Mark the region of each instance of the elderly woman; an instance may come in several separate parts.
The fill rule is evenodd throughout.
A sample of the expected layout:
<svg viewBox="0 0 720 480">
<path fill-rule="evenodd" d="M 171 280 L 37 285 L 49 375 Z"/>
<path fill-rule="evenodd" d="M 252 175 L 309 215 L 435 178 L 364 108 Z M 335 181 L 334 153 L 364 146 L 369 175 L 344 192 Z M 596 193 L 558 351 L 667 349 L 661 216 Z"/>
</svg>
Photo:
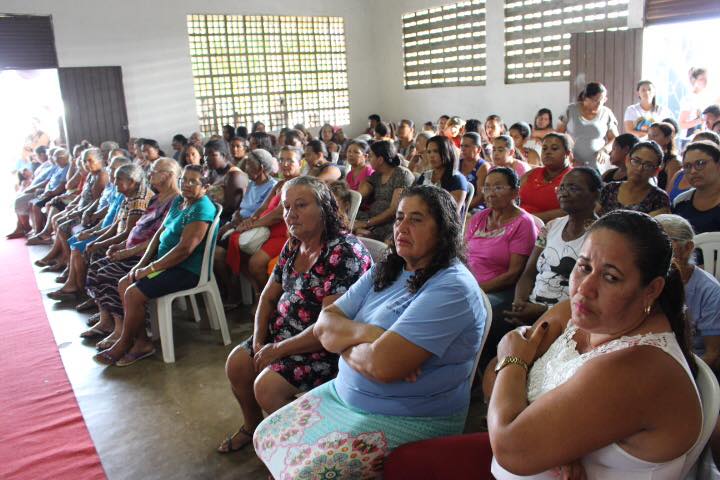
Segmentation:
<svg viewBox="0 0 720 480">
<path fill-rule="evenodd" d="M 553 305 L 568 299 L 570 274 L 575 265 L 588 229 L 597 218 L 594 210 L 602 187 L 602 182 L 597 171 L 588 167 L 577 167 L 567 173 L 558 187 L 556 195 L 560 206 L 565 216 L 549 221 L 541 231 L 521 277 L 517 283 L 511 311 L 503 311 L 506 322 L 525 324 L 532 323 Z M 547 142 L 556 133 L 548 133 L 543 141 Z M 503 321 L 498 318 L 493 321 Z"/>
<path fill-rule="evenodd" d="M 338 478 L 375 478 L 378 465 L 389 451 L 409 441 L 462 432 L 468 409 L 472 372 L 481 341 L 487 315 L 476 282 L 462 262 L 461 227 L 452 197 L 444 190 L 434 186 L 414 186 L 404 192 L 399 205 L 393 233 L 394 245 L 384 260 L 369 271 L 341 298 L 322 312 L 313 332 L 324 347 L 341 355 L 338 378 L 313 390 L 298 400 L 269 416 L 256 430 L 254 440 L 255 450 L 275 478 L 322 478 L 323 472 L 334 471 Z"/>
<path fill-rule="evenodd" d="M 205 151 L 206 165 L 208 169 L 208 176 L 210 183 L 207 194 L 212 201 L 222 206 L 221 221 L 225 222 L 229 221 L 241 202 L 250 182 L 248 175 L 233 164 L 231 158 L 227 143 L 223 140 L 211 140 L 205 144 Z"/>
<path fill-rule="evenodd" d="M 450 193 L 456 203 L 456 209 L 458 216 L 464 213 L 465 200 L 467 195 L 468 185 L 467 179 L 463 174 L 459 172 L 459 160 L 455 146 L 452 139 L 448 137 L 439 135 L 429 139 L 427 147 L 427 156 L 431 169 L 426 171 L 419 176 L 415 183 L 417 185 L 433 185 L 441 187 Z"/>
<path fill-rule="evenodd" d="M 107 255 L 91 263 L 87 273 L 86 288 L 87 292 L 99 309 L 98 320 L 89 330 L 83 333 L 80 337 L 107 336 L 99 345 L 101 349 L 109 347 L 119 338 L 122 331 L 123 304 L 118 292 L 118 283 L 140 260 L 154 235 L 161 226 L 172 204 L 180 193 L 178 185 L 181 170 L 177 162 L 172 159 L 162 157 L 155 161 L 149 173 L 151 186 L 157 193 L 150 201 L 146 210 L 131 230 L 125 242 L 118 243 L 110 246 L 107 251 Z"/>
<path fill-rule="evenodd" d="M 302 156 L 302 150 L 296 147 L 283 146 L 280 151 L 280 167 L 284 180 L 277 183 L 258 210 L 248 219 L 239 224 L 229 238 L 227 245 L 216 247 L 214 262 L 214 270 L 227 292 L 228 300 L 225 307 L 232 310 L 236 305 L 232 296 L 235 289 L 231 288 L 232 281 L 230 273 L 237 275 L 243 272 L 247 272 L 256 292 L 260 293 L 268 280 L 268 265 L 271 260 L 279 256 L 287 240 L 287 228 L 283 219 L 283 208 L 281 204 L 281 194 L 284 183 L 300 175 L 300 164 Z M 257 228 L 269 228 L 269 237 L 257 251 L 248 256 L 242 253 L 239 246 L 239 239 L 242 233 Z M 220 230 L 224 233 L 228 230 Z"/>
<path fill-rule="evenodd" d="M 522 178 L 520 189 L 520 199 L 522 208 L 529 213 L 533 214 L 545 222 L 564 215 L 565 212 L 561 209 L 556 192 L 565 175 L 572 169 L 572 140 L 567 134 L 549 133 L 544 138 L 542 142 L 542 166 L 535 168 Z"/>
<path fill-rule="evenodd" d="M 654 185 L 654 178 L 662 165 L 663 154 L 658 144 L 652 141 L 643 141 L 636 144 L 630 151 L 626 165 L 628 179 L 623 182 L 611 182 L 604 186 L 600 198 L 600 214 L 602 215 L 617 209 L 634 210 L 653 215 L 670 212 L 669 198 L 666 192 Z"/>
<path fill-rule="evenodd" d="M 112 245 L 124 242 L 140 217 L 143 215 L 154 192 L 147 186 L 142 168 L 135 164 L 121 166 L 117 171 L 115 183 L 118 190 L 125 198 L 116 216 L 116 220 L 110 228 L 87 246 L 86 251 L 92 261 L 100 256 L 104 256 L 108 248 Z M 85 281 L 85 276 L 79 276 L 80 271 L 75 269 L 72 282 L 68 281 L 61 289 L 48 294 L 49 298 L 56 300 L 78 299 L 83 296 Z"/>
<path fill-rule="evenodd" d="M 313 177 L 299 177 L 286 182 L 282 189 L 282 201 L 285 219 L 291 237 L 283 249 L 277 264 L 261 295 L 256 315 L 253 336 L 233 351 L 228 358 L 226 369 L 233 393 L 240 404 L 243 413 L 244 425 L 221 444 L 218 450 L 224 453 L 238 450 L 251 442 L 253 433 L 263 417 L 262 410 L 272 413 L 292 401 L 298 393 L 307 391 L 333 378 L 337 372 L 337 356 L 326 351 L 313 333 L 313 327 L 322 307 L 330 304 L 349 289 L 371 265 L 371 258 L 364 246 L 350 233 L 341 219 L 335 199 L 326 184 Z"/>
<path fill-rule="evenodd" d="M 366 211 L 360 211 L 355 222 L 355 231 L 360 235 L 383 241 L 392 233 L 392 227 L 401 193 L 414 182 L 415 178 L 408 169 L 400 165 L 401 159 L 392 141 L 379 141 L 373 143 L 370 147 L 369 161 L 374 171 L 360 186 L 359 190 L 365 202 L 372 201 Z"/>
<path fill-rule="evenodd" d="M 596 82 L 589 82 L 578 96 L 577 102 L 568 106 L 564 120 L 558 126 L 558 131 L 570 134 L 576 142 L 573 150 L 575 165 L 597 168 L 604 172 L 608 167 L 608 158 L 613 139 L 618 135 L 618 123 L 611 109 L 603 105 L 607 100 L 607 90 L 604 85 Z"/>
<path fill-rule="evenodd" d="M 533 328 L 523 327 L 505 336 L 498 348 L 498 365 L 487 417 L 493 456 L 492 475 L 498 480 L 573 478 L 604 479 L 681 479 L 688 452 L 697 442 L 701 429 L 702 413 L 699 395 L 693 378 L 694 362 L 690 353 L 684 315 L 682 280 L 671 262 L 672 244 L 656 221 L 644 213 L 618 210 L 599 219 L 590 229 L 571 279 L 570 301 L 559 304 L 538 320 Z M 434 457 L 470 478 L 489 474 L 476 470 L 476 459 L 482 455 L 479 434 L 440 443 L 429 445 Z M 417 470 L 428 476 L 438 471 L 439 462 L 415 448 L 415 462 L 405 472 L 409 479 Z"/>
<path fill-rule="evenodd" d="M 55 164 L 53 172 L 41 193 L 29 202 L 31 216 L 36 234 L 28 238 L 28 245 L 52 244 L 51 239 L 42 233 L 46 224 L 46 216 L 42 209 L 54 198 L 62 194 L 66 191 L 66 184 L 67 176 L 71 161 L 69 153 L 64 149 L 57 149 L 51 157 L 51 161 Z"/>
<path fill-rule="evenodd" d="M 524 270 L 537 238 L 538 228 L 532 216 L 516 205 L 515 201 L 518 194 L 518 178 L 511 169 L 504 167 L 495 167 L 487 176 L 483 190 L 487 208 L 476 214 L 471 218 L 465 232 L 468 251 L 468 265 L 483 291 L 488 294 L 493 310 L 493 319 L 502 319 L 502 311 L 510 308 L 514 297 L 515 285 Z M 494 356 L 494 348 L 502 336 L 513 327 L 508 322 L 493 321 L 488 339 L 483 353 L 481 362 L 482 366 Z"/>
<path fill-rule="evenodd" d="M 693 264 L 693 254 L 695 249 L 693 228 L 687 220 L 677 215 L 663 214 L 655 217 L 672 241 L 674 259 L 685 287 L 685 302 L 687 309 L 688 320 L 692 328 L 693 334 L 693 351 L 699 356 L 716 372 L 720 371 L 720 284 L 714 276 Z"/>
<path fill-rule="evenodd" d="M 327 183 L 338 180 L 342 177 L 342 173 L 336 165 L 328 161 L 328 152 L 324 143 L 320 140 L 310 140 L 305 147 L 305 161 L 307 162 L 308 170 L 307 174 L 317 178 Z"/>
<path fill-rule="evenodd" d="M 114 343 L 94 357 L 96 361 L 106 365 L 127 366 L 154 354 L 155 349 L 145 330 L 145 309 L 148 301 L 178 291 L 195 287 L 198 283 L 203 260 L 204 242 L 206 235 L 217 235 L 209 229 L 218 210 L 206 194 L 208 185 L 201 166 L 185 166 L 180 182 L 182 196 L 176 196 L 162 225 L 152 238 L 141 259 L 119 283 L 118 290 L 124 308 L 120 335 Z"/>
<path fill-rule="evenodd" d="M 679 195 L 675 200 L 673 206 L 673 213 L 680 215 L 691 223 L 696 234 L 716 231 L 720 231 L 720 147 L 712 142 L 706 140 L 691 143 L 687 146 L 683 160 L 682 170 L 686 179 L 693 188 Z"/>
<path fill-rule="evenodd" d="M 224 227 L 223 233 L 228 230 L 241 224 L 244 220 L 251 219 L 268 197 L 275 186 L 277 182 L 271 175 L 275 162 L 272 156 L 268 151 L 261 149 L 255 149 L 250 152 L 245 162 L 245 166 L 246 172 L 250 180 L 244 193 L 239 206 L 233 214 L 231 219 Z"/>
</svg>

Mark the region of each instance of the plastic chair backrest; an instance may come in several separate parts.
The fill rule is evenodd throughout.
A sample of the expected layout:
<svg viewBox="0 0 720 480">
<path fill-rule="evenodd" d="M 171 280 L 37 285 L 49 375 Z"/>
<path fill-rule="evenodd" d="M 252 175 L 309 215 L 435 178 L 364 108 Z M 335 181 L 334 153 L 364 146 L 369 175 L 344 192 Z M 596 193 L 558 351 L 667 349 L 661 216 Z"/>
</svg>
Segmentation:
<svg viewBox="0 0 720 480">
<path fill-rule="evenodd" d="M 198 285 L 202 285 L 211 281 L 213 272 L 212 266 L 213 262 L 215 247 L 217 239 L 219 221 L 223 208 L 221 205 L 213 202 L 217 210 L 215 217 L 205 236 L 205 243 L 200 277 L 200 281 Z"/>
<path fill-rule="evenodd" d="M 493 320 L 492 315 L 492 306 L 489 299 L 487 295 L 484 291 L 480 290 L 481 296 L 482 297 L 486 313 L 486 317 L 484 329 L 480 347 L 476 357 L 473 369 L 471 379 L 471 383 L 475 378 L 476 376 L 480 358 L 486 342 L 488 338 L 491 326 Z"/>
<path fill-rule="evenodd" d="M 467 223 L 467 216 L 470 210 L 470 205 L 474 196 L 475 191 L 475 187 L 472 183 L 468 183 L 468 187 L 464 204 L 461 217 L 462 226 L 461 235 L 465 236 L 464 235 L 465 227 Z"/>
<path fill-rule="evenodd" d="M 720 409 L 720 387 L 716 378 L 713 372 L 707 364 L 698 356 L 694 355 L 698 368 L 698 372 L 695 380 L 701 398 L 703 418 L 701 433 L 696 443 L 688 453 L 686 459 L 683 469 L 681 478 L 685 478 L 688 474 L 696 465 L 715 427 Z"/>
<path fill-rule="evenodd" d="M 352 230 L 358 212 L 362 201 L 362 196 L 359 191 L 351 190 L 350 193 L 351 197 L 351 201 L 349 207 L 348 217 L 349 229 Z"/>
<path fill-rule="evenodd" d="M 703 269 L 720 281 L 720 258 L 715 258 L 720 256 L 720 232 L 706 232 L 695 236 L 694 241 L 696 248 L 701 250 L 703 255 Z"/>
<path fill-rule="evenodd" d="M 368 250 L 374 262 L 376 263 L 382 259 L 386 252 L 388 248 L 387 244 L 383 242 L 370 238 L 364 237 L 357 237 L 365 246 Z"/>
</svg>

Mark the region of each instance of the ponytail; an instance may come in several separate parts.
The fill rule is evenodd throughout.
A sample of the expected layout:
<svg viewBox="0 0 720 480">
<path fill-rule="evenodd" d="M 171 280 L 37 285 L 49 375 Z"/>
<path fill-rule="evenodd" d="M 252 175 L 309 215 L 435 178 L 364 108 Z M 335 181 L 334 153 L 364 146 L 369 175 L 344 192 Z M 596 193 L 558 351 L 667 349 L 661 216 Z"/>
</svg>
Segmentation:
<svg viewBox="0 0 720 480">
<path fill-rule="evenodd" d="M 684 285 L 679 270 L 673 261 L 666 278 L 664 287 L 660 295 L 656 301 L 668 319 L 677 341 L 684 356 L 692 372 L 694 377 L 697 373 L 697 365 L 691 347 L 692 335 L 687 317 L 685 313 L 685 304 Z"/>
</svg>

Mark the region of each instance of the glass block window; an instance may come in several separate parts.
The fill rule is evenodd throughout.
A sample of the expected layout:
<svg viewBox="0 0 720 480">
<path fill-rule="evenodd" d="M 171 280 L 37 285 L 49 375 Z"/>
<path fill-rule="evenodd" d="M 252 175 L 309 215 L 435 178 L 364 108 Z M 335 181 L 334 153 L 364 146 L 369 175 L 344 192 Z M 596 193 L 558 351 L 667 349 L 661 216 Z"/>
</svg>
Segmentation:
<svg viewBox="0 0 720 480">
<path fill-rule="evenodd" d="M 263 122 L 270 131 L 301 123 L 308 127 L 316 127 L 326 123 L 343 126 L 349 123 L 349 97 L 343 17 L 240 16 L 236 15 L 192 15 L 186 16 L 197 111 L 202 132 L 207 135 L 219 133 L 225 124 L 250 126 L 257 121 Z"/>
<path fill-rule="evenodd" d="M 404 14 L 402 18 L 403 24 L 404 84 L 406 89 L 458 86 L 485 85 L 486 79 L 486 43 L 485 0 L 469 0 L 451 4 Z"/>
<path fill-rule="evenodd" d="M 568 80 L 570 76 L 570 38 L 572 33 L 623 29 L 627 27 L 628 6 L 629 0 L 505 0 L 505 17 L 504 21 L 505 39 L 505 84 Z"/>
</svg>

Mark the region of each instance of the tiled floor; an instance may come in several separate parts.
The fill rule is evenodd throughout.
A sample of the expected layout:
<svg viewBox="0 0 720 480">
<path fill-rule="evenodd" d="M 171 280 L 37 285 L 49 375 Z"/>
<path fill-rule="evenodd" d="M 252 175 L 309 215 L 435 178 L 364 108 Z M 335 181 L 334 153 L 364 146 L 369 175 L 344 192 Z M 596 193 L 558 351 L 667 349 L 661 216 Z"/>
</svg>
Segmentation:
<svg viewBox="0 0 720 480">
<path fill-rule="evenodd" d="M 230 391 L 224 372 L 224 362 L 230 350 L 250 334 L 251 324 L 249 309 L 236 310 L 228 318 L 233 343 L 227 347 L 222 345 L 219 334 L 204 328 L 191 320 L 187 312 L 178 311 L 174 323 L 176 360 L 174 364 L 164 364 L 160 354 L 126 368 L 100 366 L 90 358 L 95 353 L 94 344 L 82 341 L 78 336 L 84 329 L 88 315 L 79 313 L 66 304 L 57 303 L 44 297 L 45 308 L 66 369 L 93 440 L 109 479 L 266 479 L 268 474 L 250 447 L 227 456 L 216 453 L 215 448 L 228 432 L 235 431 L 242 421 L 240 411 Z M 474 398 L 468 421 L 468 432 L 483 429 L 485 408 L 480 398 Z M 39 288 L 45 293 L 57 288 L 54 274 L 42 272 L 35 266 Z M 34 261 L 45 252 L 46 247 L 31 247 L 31 256 Z"/>
</svg>

